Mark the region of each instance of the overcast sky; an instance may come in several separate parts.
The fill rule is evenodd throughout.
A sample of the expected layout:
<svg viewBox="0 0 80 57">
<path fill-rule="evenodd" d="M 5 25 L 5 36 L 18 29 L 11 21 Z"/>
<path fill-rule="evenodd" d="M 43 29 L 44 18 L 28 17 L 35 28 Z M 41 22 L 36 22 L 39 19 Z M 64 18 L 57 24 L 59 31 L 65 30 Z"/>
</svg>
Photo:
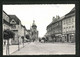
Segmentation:
<svg viewBox="0 0 80 57">
<path fill-rule="evenodd" d="M 27 4 L 25 5 L 3 5 L 3 9 L 6 13 L 11 15 L 15 15 L 20 19 L 22 24 L 26 26 L 27 29 L 30 29 L 31 24 L 32 25 L 34 19 L 37 26 L 37 30 L 39 31 L 39 35 L 40 37 L 44 36 L 45 32 L 46 34 L 46 29 L 47 25 L 49 25 L 52 20 L 53 17 L 57 17 L 55 16 L 58 15 L 61 17 L 63 16 L 72 10 L 73 6 L 74 7 L 76 6 L 73 4 L 34 4 L 36 5 L 32 4 L 34 5 L 30 4 L 32 5 Z"/>
</svg>

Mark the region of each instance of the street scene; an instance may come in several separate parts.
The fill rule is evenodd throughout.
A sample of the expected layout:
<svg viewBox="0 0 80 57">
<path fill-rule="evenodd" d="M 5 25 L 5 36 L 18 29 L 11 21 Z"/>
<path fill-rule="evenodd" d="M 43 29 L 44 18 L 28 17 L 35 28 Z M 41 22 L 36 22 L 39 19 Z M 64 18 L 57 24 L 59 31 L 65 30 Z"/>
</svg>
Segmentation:
<svg viewBox="0 0 80 57">
<path fill-rule="evenodd" d="M 51 4 L 45 5 L 47 4 L 41 4 L 43 5 L 37 4 L 39 5 L 3 5 L 3 9 L 2 13 L 3 13 L 2 17 L 3 23 L 3 55 L 75 55 L 76 53 L 76 49 L 75 38 L 76 40 L 75 33 L 75 29 L 76 31 L 75 26 L 75 4 Z"/>
<path fill-rule="evenodd" d="M 70 55 L 76 54 L 75 53 L 75 48 L 74 44 L 70 44 L 66 43 L 65 44 L 59 43 L 53 43 L 55 44 L 51 43 L 42 43 L 44 44 L 40 43 L 32 43 L 28 44 L 23 48 L 19 51 L 17 51 L 11 54 L 12 55 L 64 55 L 62 54 L 67 55 L 65 54 Z M 31 48 L 30 49 L 30 47 L 31 47 Z M 26 49 L 27 49 L 27 50 L 26 51 Z M 66 50 L 65 51 L 65 49 L 66 49 Z"/>
</svg>

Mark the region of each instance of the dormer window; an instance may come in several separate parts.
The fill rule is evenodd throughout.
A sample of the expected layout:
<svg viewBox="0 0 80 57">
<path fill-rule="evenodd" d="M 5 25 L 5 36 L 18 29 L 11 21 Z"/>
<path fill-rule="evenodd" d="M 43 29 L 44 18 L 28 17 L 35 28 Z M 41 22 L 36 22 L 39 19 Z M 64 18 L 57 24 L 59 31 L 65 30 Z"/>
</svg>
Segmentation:
<svg viewBox="0 0 80 57">
<path fill-rule="evenodd" d="M 16 24 L 15 20 L 13 18 L 10 23 L 12 24 Z"/>
<path fill-rule="evenodd" d="M 14 22 L 13 20 L 12 22 Z"/>
</svg>

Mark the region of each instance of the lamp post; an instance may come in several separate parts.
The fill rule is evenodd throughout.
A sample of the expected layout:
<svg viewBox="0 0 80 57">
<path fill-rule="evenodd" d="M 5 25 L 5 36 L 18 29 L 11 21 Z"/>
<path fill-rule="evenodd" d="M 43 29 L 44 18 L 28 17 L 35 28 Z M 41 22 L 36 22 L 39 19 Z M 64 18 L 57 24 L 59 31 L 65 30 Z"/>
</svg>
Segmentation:
<svg viewBox="0 0 80 57">
<path fill-rule="evenodd" d="M 24 46 L 24 36 L 22 37 L 23 41 L 23 48 Z"/>
<path fill-rule="evenodd" d="M 18 52 L 20 50 L 19 43 L 19 36 L 18 39 Z"/>
<path fill-rule="evenodd" d="M 21 37 L 23 41 L 23 48 L 24 46 L 24 36 Z"/>
</svg>

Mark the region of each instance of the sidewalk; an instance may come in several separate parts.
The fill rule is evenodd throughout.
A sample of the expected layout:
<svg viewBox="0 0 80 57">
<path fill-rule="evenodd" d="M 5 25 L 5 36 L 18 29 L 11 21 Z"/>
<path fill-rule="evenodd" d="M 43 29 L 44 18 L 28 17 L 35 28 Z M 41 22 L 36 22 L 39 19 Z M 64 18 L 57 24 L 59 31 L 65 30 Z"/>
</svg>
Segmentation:
<svg viewBox="0 0 80 57">
<path fill-rule="evenodd" d="M 9 48 L 9 54 L 11 54 L 15 52 L 16 51 L 18 51 L 18 45 L 10 45 Z M 7 46 L 3 47 L 3 55 L 6 55 L 6 47 Z M 23 48 L 23 43 L 19 45 L 20 49 Z M 24 47 L 26 44 L 28 43 L 24 43 Z"/>
</svg>

